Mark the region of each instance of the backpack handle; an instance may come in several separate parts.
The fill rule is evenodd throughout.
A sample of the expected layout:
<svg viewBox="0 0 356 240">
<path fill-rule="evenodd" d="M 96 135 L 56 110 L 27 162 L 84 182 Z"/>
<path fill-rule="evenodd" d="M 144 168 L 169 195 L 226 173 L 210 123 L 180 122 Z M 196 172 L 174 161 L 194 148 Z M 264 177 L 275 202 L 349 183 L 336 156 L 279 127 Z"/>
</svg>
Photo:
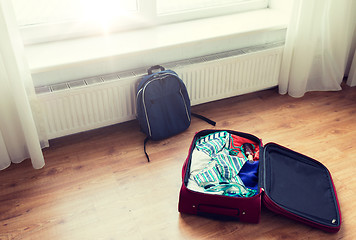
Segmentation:
<svg viewBox="0 0 356 240">
<path fill-rule="evenodd" d="M 160 69 L 160 71 L 164 71 L 165 69 L 165 68 L 159 65 L 157 65 L 150 67 L 148 70 L 148 75 L 151 75 L 152 74 L 152 70 L 155 70 Z"/>
</svg>

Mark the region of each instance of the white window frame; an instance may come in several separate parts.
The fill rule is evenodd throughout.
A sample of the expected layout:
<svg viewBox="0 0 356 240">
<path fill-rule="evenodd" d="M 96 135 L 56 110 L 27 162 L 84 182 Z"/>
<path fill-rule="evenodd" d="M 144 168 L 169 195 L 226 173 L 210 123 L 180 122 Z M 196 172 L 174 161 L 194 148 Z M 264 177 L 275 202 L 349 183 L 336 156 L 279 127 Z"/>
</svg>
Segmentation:
<svg viewBox="0 0 356 240">
<path fill-rule="evenodd" d="M 70 21 L 58 23 L 50 23 L 19 27 L 25 44 L 32 44 L 56 41 L 99 34 L 131 30 L 141 28 L 145 28 L 159 25 L 179 22 L 211 17 L 261 9 L 269 7 L 269 0 L 252 0 L 249 2 L 242 2 L 235 5 L 224 6 L 181 12 L 158 16 L 156 12 L 156 0 L 137 0 L 139 15 L 146 21 L 125 21 L 125 25 L 121 23 L 124 21 L 114 23 L 109 31 L 104 31 L 100 25 L 94 26 L 91 24 L 79 24 L 75 21 Z"/>
<path fill-rule="evenodd" d="M 269 0 L 251 0 L 248 2 L 241 2 L 236 4 L 221 6 L 207 8 L 203 9 L 199 9 L 181 12 L 166 14 L 168 15 L 162 15 L 157 17 L 157 24 L 164 24 L 182 21 L 193 20 L 197 19 L 213 17 L 217 16 L 233 14 L 241 12 L 245 12 L 259 9 L 268 8 L 269 6 Z M 156 0 L 149 0 L 154 2 Z"/>
</svg>

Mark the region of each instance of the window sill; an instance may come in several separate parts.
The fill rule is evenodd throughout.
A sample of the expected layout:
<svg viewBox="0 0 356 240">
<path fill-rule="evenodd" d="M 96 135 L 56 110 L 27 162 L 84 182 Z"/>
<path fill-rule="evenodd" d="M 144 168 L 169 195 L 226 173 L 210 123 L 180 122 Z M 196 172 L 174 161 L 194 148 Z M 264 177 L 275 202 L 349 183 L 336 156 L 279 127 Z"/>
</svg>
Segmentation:
<svg viewBox="0 0 356 240">
<path fill-rule="evenodd" d="M 132 31 L 94 37 L 30 45 L 26 46 L 25 49 L 35 86 L 39 86 L 105 74 L 158 64 L 236 49 L 249 46 L 284 40 L 288 20 L 288 16 L 277 10 L 266 9 L 256 11 L 179 23 Z"/>
</svg>

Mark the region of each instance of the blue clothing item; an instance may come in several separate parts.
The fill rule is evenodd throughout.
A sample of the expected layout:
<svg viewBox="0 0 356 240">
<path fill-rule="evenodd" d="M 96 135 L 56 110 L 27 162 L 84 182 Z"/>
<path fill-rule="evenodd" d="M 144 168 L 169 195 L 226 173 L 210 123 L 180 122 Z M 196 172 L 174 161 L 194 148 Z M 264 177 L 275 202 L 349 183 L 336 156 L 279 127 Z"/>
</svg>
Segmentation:
<svg viewBox="0 0 356 240">
<path fill-rule="evenodd" d="M 258 189 L 258 170 L 259 162 L 257 161 L 252 162 L 247 161 L 242 168 L 238 174 L 241 179 L 247 188 L 253 189 L 257 191 Z"/>
</svg>

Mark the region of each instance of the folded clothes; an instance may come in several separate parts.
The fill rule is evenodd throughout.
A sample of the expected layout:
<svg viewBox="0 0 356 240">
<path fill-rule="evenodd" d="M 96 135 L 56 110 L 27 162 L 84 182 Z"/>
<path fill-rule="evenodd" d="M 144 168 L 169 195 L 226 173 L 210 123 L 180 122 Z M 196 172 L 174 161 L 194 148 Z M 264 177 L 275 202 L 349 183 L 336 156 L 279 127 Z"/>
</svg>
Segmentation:
<svg viewBox="0 0 356 240">
<path fill-rule="evenodd" d="M 194 185 L 195 191 L 198 186 L 202 192 L 206 192 L 231 196 L 248 197 L 255 195 L 258 189 L 257 180 L 258 161 L 249 163 L 241 148 L 241 141 L 246 142 L 251 140 L 240 138 L 225 131 L 221 131 L 203 137 L 197 140 L 196 145 L 192 155 L 191 174 L 190 180 L 194 180 L 195 184 L 188 184 L 188 187 Z M 196 163 L 200 159 L 204 159 L 201 163 Z M 194 156 L 200 156 L 196 160 Z"/>
</svg>

